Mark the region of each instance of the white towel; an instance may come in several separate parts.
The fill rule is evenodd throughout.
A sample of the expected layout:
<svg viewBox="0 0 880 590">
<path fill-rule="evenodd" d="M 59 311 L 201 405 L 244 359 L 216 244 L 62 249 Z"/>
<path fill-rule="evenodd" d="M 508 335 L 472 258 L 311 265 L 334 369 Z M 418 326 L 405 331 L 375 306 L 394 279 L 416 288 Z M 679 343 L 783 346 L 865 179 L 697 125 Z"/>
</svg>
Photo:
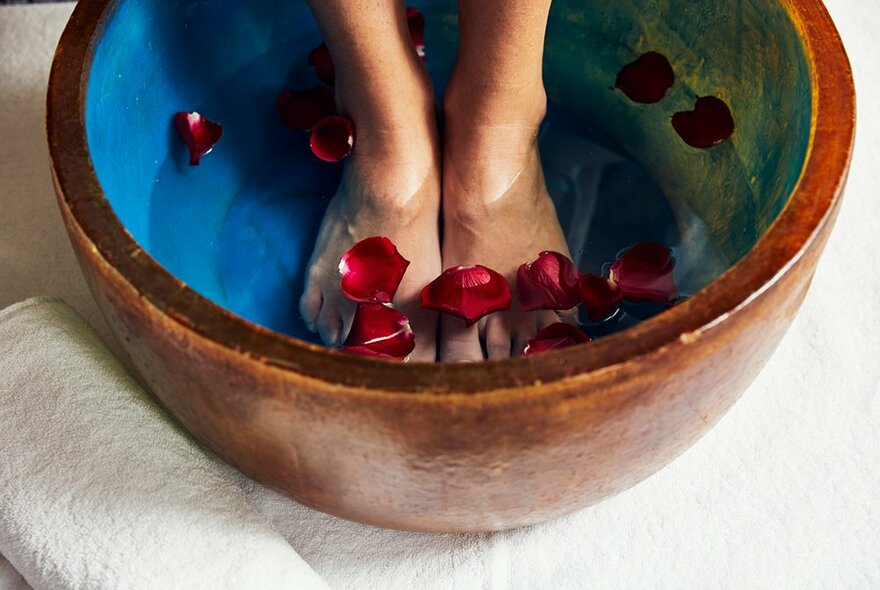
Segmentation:
<svg viewBox="0 0 880 590">
<path fill-rule="evenodd" d="M 195 589 L 200 588 L 327 588 L 323 582 L 252 505 L 240 487 L 242 477 L 203 450 L 164 413 L 122 367 L 77 313 L 57 300 L 33 299 L 0 312 L 0 551 L 33 588 L 127 588 Z"/>
</svg>

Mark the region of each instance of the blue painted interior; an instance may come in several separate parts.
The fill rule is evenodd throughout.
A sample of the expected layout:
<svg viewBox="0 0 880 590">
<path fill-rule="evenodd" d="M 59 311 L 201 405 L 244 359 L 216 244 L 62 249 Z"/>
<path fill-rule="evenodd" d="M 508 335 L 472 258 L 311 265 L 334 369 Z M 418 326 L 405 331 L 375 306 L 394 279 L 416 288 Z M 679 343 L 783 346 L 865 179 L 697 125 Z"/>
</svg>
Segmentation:
<svg viewBox="0 0 880 590">
<path fill-rule="evenodd" d="M 802 46 L 783 9 L 771 1 L 726 0 L 696 9 L 690 0 L 617 0 L 604 3 L 556 0 L 548 34 L 546 78 L 552 112 L 540 139 L 547 177 L 573 252 L 584 270 L 598 271 L 617 251 L 637 241 L 658 240 L 676 246 L 678 281 L 686 292 L 696 292 L 742 256 L 779 214 L 799 175 L 809 141 L 810 81 Z M 285 128 L 278 120 L 274 102 L 283 88 L 306 88 L 318 83 L 304 57 L 321 39 L 304 1 L 122 0 L 97 45 L 88 87 L 86 115 L 89 146 L 97 174 L 115 212 L 141 246 L 177 277 L 211 300 L 259 324 L 311 341 L 296 312 L 304 271 L 328 197 L 333 194 L 341 166 L 318 162 L 308 151 L 307 136 Z M 730 142 L 706 152 L 687 147 L 671 131 L 670 114 L 688 108 L 695 95 L 720 94 L 732 107 L 739 128 Z M 649 48 L 666 52 L 681 76 L 666 105 L 635 105 L 611 88 L 618 68 Z M 413 2 L 427 14 L 428 64 L 440 95 L 455 58 L 457 27 L 453 1 Z M 224 138 L 199 167 L 189 167 L 186 149 L 173 128 L 172 117 L 177 110 L 198 111 L 224 125 Z M 734 32 L 728 44 L 718 33 L 719 28 Z M 747 60 L 762 67 L 751 72 L 741 66 Z M 754 30 L 745 35 L 739 30 L 747 24 Z"/>
</svg>

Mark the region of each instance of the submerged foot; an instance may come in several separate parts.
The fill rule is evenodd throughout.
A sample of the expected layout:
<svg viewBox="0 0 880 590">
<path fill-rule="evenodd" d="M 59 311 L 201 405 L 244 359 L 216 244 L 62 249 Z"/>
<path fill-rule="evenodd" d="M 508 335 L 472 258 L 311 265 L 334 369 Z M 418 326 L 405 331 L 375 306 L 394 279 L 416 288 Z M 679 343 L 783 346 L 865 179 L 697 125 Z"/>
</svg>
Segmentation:
<svg viewBox="0 0 880 590">
<path fill-rule="evenodd" d="M 395 297 L 394 306 L 408 316 L 416 336 L 416 347 L 410 359 L 420 361 L 434 361 L 436 357 L 437 314 L 419 309 L 419 293 L 421 288 L 439 274 L 441 267 L 438 221 L 440 204 L 440 152 L 431 86 L 420 64 L 415 64 L 410 76 L 402 75 L 396 81 L 397 102 L 385 96 L 364 96 L 362 87 L 349 93 L 342 80 L 337 79 L 337 100 L 340 110 L 354 120 L 356 129 L 356 148 L 346 161 L 342 181 L 327 209 L 307 271 L 305 290 L 300 302 L 302 318 L 309 329 L 317 332 L 329 347 L 344 343 L 357 305 L 343 296 L 340 286 L 339 261 L 343 254 L 356 243 L 368 237 L 381 236 L 390 238 L 411 264 Z"/>
<path fill-rule="evenodd" d="M 503 274 L 514 288 L 516 272 L 522 263 L 535 259 L 541 251 L 551 250 L 569 254 L 555 209 L 546 188 L 537 146 L 537 133 L 546 109 L 546 99 L 540 86 L 534 97 L 520 96 L 520 103 L 482 112 L 466 105 L 493 103 L 455 93 L 454 79 L 445 101 L 446 122 L 444 152 L 443 191 L 444 229 L 442 253 L 443 267 L 485 265 Z M 500 359 L 521 354 L 529 340 L 541 329 L 560 319 L 553 311 L 522 312 L 514 296 L 513 310 L 488 316 L 479 324 L 469 328 L 459 319 L 445 315 L 441 321 L 440 359 L 452 362 L 482 360 L 486 355 L 490 359 Z"/>
</svg>

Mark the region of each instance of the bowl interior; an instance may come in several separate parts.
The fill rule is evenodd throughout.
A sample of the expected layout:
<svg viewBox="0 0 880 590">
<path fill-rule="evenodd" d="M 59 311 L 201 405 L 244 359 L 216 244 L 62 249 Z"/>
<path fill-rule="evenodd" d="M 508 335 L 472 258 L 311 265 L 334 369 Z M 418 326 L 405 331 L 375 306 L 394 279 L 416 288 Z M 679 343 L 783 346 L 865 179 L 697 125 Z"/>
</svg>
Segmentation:
<svg viewBox="0 0 880 590">
<path fill-rule="evenodd" d="M 683 0 L 554 1 L 545 53 L 545 79 L 552 109 L 540 138 L 546 176 L 572 251 L 582 269 L 596 272 L 621 249 L 640 241 L 660 241 L 676 247 L 676 280 L 684 293 L 696 293 L 746 254 L 779 215 L 799 178 L 810 140 L 811 80 L 803 44 L 783 4 L 776 0 L 717 0 L 709 4 Z M 296 309 L 304 272 L 326 203 L 339 178 L 340 166 L 318 162 L 309 152 L 307 136 L 282 126 L 274 106 L 281 90 L 308 88 L 318 83 L 305 55 L 322 41 L 305 2 L 121 0 L 96 46 L 85 100 L 89 148 L 99 180 L 116 214 L 138 243 L 173 274 L 207 298 L 252 321 L 299 338 L 314 339 L 303 327 Z M 730 106 L 737 128 L 729 140 L 709 150 L 687 146 L 671 124 L 673 113 L 691 110 L 697 97 L 717 96 Z M 426 14 L 427 63 L 440 96 L 456 57 L 457 29 L 454 0 L 412 2 Z M 676 83 L 658 104 L 636 104 L 614 87 L 619 70 L 649 50 L 667 56 L 676 74 Z M 194 168 L 171 122 L 175 111 L 198 111 L 225 126 L 221 143 Z"/>
</svg>

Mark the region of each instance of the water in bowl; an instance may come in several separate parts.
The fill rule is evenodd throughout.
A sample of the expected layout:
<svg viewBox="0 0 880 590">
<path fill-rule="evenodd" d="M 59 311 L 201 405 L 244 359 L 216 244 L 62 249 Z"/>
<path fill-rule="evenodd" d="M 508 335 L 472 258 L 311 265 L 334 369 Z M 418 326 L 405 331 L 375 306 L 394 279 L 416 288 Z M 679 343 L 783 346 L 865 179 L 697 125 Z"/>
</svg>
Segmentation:
<svg viewBox="0 0 880 590">
<path fill-rule="evenodd" d="M 304 56 L 321 41 L 314 30 L 308 30 L 238 69 L 230 78 L 217 81 L 217 87 L 201 105 L 168 105 L 169 117 L 177 109 L 195 109 L 225 126 L 224 136 L 213 153 L 205 157 L 199 167 L 188 167 L 184 147 L 175 133 L 169 132 L 170 156 L 160 164 L 150 197 L 149 252 L 181 279 L 214 302 L 255 323 L 298 338 L 319 342 L 304 326 L 296 306 L 303 289 L 305 271 L 326 205 L 338 183 L 342 165 L 321 162 L 310 153 L 307 134 L 288 130 L 279 119 L 274 105 L 283 88 L 306 89 L 319 83 Z M 662 190 L 643 168 L 588 123 L 571 116 L 559 105 L 551 104 L 539 141 L 549 190 L 554 199 L 574 260 L 583 271 L 597 273 L 623 249 L 638 242 L 657 241 L 674 248 L 677 261 L 676 280 L 684 293 L 703 287 L 705 269 L 724 266 L 708 241 L 708 232 L 696 216 L 686 219 L 674 215 Z M 428 65 L 440 96 L 455 60 L 454 47 L 428 45 Z M 660 309 L 635 309 L 595 335 L 625 328 Z M 441 27 L 450 15 L 429 15 L 428 40 L 432 22 Z"/>
</svg>

